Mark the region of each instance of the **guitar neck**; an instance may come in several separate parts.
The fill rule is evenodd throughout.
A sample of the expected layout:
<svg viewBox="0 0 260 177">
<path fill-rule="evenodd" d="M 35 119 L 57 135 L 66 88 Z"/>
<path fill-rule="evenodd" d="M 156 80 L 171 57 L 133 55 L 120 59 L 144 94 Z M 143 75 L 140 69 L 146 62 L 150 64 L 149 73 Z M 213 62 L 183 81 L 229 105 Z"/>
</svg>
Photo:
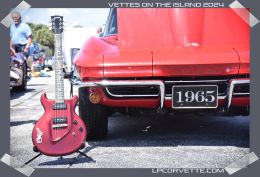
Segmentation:
<svg viewBox="0 0 260 177">
<path fill-rule="evenodd" d="M 64 85 L 63 68 L 63 63 L 62 46 L 62 35 L 60 34 L 54 34 L 55 46 L 55 103 L 64 103 Z"/>
</svg>

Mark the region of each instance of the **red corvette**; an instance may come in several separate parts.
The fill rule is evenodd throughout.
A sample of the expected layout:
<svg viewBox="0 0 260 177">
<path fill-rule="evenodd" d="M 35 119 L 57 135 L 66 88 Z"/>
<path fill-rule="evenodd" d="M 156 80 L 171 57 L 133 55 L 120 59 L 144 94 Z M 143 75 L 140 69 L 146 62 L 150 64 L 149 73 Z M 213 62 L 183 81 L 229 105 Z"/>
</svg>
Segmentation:
<svg viewBox="0 0 260 177">
<path fill-rule="evenodd" d="M 108 114 L 117 111 L 131 113 L 151 109 L 160 112 L 159 110 L 180 112 L 189 111 L 203 111 L 231 113 L 235 108 L 239 108 L 240 112 L 233 112 L 237 114 L 249 114 L 249 104 L 250 66 L 249 47 L 249 25 L 237 14 L 230 8 L 217 9 L 213 8 L 180 8 L 163 9 L 155 8 L 136 9 L 118 8 L 110 11 L 104 32 L 102 37 L 93 37 L 87 40 L 75 58 L 74 62 L 79 73 L 80 80 L 76 84 L 80 84 L 79 95 L 79 113 L 88 126 L 88 139 L 101 139 L 107 135 Z"/>
</svg>

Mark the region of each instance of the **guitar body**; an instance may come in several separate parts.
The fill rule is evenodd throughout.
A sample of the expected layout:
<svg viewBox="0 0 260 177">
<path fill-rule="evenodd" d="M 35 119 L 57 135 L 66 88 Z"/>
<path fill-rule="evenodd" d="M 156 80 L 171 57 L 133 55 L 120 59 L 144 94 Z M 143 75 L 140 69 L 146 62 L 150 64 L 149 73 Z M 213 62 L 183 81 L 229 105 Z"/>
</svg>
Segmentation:
<svg viewBox="0 0 260 177">
<path fill-rule="evenodd" d="M 78 101 L 78 97 L 74 96 L 73 98 L 64 100 L 63 105 L 66 105 L 66 108 L 59 107 L 59 104 L 54 107 L 55 103 L 55 100 L 51 100 L 47 99 L 45 92 L 41 97 L 41 102 L 43 106 L 45 111 L 42 117 L 38 120 L 33 129 L 32 136 L 32 140 L 34 145 L 37 150 L 43 154 L 51 156 L 56 156 L 67 155 L 75 152 L 84 146 L 86 137 L 86 128 L 84 123 L 75 112 L 75 108 Z"/>
</svg>

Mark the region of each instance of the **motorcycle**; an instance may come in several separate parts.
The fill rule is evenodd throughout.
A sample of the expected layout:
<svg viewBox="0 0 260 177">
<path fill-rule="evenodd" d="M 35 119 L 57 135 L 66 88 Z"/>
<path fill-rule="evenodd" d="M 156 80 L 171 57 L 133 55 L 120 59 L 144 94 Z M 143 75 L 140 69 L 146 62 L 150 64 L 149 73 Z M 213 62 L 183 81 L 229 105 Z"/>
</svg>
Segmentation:
<svg viewBox="0 0 260 177">
<path fill-rule="evenodd" d="M 27 68 L 28 70 L 27 63 L 27 59 L 24 52 L 19 52 L 15 54 L 17 55 L 12 55 L 10 58 L 10 88 L 11 86 L 13 90 L 22 91 L 26 90 L 28 78 L 28 73 Z"/>
</svg>

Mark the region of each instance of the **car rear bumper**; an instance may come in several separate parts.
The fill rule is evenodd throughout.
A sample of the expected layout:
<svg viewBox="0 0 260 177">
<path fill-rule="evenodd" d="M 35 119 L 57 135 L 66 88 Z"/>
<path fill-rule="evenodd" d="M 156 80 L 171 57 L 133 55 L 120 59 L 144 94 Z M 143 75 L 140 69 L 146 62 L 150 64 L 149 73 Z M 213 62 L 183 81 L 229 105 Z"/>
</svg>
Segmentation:
<svg viewBox="0 0 260 177">
<path fill-rule="evenodd" d="M 223 90 L 218 97 L 218 108 L 222 108 L 227 111 L 231 107 L 236 106 L 240 106 L 244 107 L 249 106 L 250 102 L 250 95 L 249 91 L 250 79 L 248 78 L 240 78 L 242 79 L 215 80 L 176 81 L 150 80 L 113 80 L 91 81 L 88 82 L 74 81 L 73 84 L 82 87 L 90 87 L 89 91 L 93 93 L 98 93 L 101 97 L 99 104 L 106 105 L 112 107 L 128 107 L 151 108 L 172 108 L 172 99 L 171 94 L 167 93 L 167 84 L 190 84 L 197 85 L 195 84 L 205 83 L 220 84 L 221 82 L 227 84 L 221 89 Z M 132 91 L 131 94 L 125 92 L 121 92 L 120 94 L 111 93 L 110 88 L 119 88 L 119 87 L 123 88 L 124 87 L 137 87 L 135 95 Z M 144 94 L 142 93 L 142 89 L 146 87 L 150 89 L 150 93 Z M 151 87 L 153 89 L 151 92 Z"/>
</svg>

